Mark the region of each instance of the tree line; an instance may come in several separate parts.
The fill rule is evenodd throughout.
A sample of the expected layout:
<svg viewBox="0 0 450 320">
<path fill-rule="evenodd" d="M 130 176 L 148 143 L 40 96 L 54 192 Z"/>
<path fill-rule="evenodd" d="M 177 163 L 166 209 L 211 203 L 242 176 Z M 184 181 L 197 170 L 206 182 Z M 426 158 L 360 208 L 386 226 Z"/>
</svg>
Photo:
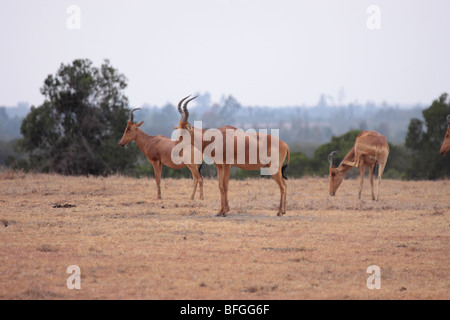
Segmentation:
<svg viewBox="0 0 450 320">
<path fill-rule="evenodd" d="M 122 135 L 129 117 L 128 100 L 124 93 L 128 80 L 106 60 L 97 68 L 89 59 L 78 59 L 69 64 L 61 64 L 56 73 L 47 76 L 41 89 L 45 101 L 38 107 L 33 106 L 21 123 L 20 130 L 22 138 L 6 143 L 0 143 L 2 150 L 9 150 L 9 155 L 5 156 L 5 152 L 0 153 L 0 157 L 9 168 L 40 172 L 52 172 L 69 175 L 99 175 L 122 174 L 140 177 L 153 175 L 153 170 L 134 142 L 122 150 L 117 144 Z M 363 110 L 369 117 L 372 128 L 367 120 L 361 120 L 359 127 L 332 137 L 330 141 L 325 141 L 312 152 L 301 151 L 297 144 L 299 137 L 304 137 L 323 136 L 330 136 L 330 127 L 326 125 L 310 126 L 303 120 L 305 109 L 278 110 L 276 117 L 265 108 L 243 108 L 234 96 L 224 97 L 220 104 L 207 105 L 212 102 L 207 94 L 200 96 L 198 106 L 193 111 L 191 117 L 201 119 L 205 127 L 218 127 L 229 123 L 245 130 L 250 127 L 255 129 L 275 127 L 280 129 L 280 138 L 291 145 L 291 161 L 286 174 L 291 177 L 323 176 L 328 174 L 328 152 L 338 150 L 337 161 L 341 160 L 352 147 L 357 135 L 362 129 L 374 129 L 387 136 L 388 140 L 399 141 L 398 136 L 404 136 L 404 143 L 390 143 L 390 153 L 384 177 L 399 179 L 435 179 L 450 177 L 450 155 L 441 156 L 438 151 L 446 130 L 446 117 L 450 112 L 450 100 L 445 92 L 427 108 L 415 113 L 416 117 L 406 119 L 403 110 L 386 110 L 386 114 L 375 111 L 369 107 L 354 109 L 350 117 L 360 117 Z M 172 130 L 168 123 L 176 123 L 180 117 L 174 105 L 167 105 L 162 108 L 144 108 L 138 116 L 144 120 L 143 130 L 150 134 L 171 136 Z M 238 179 L 259 176 L 259 171 L 245 171 L 233 167 L 231 177 Z M 163 177 L 190 177 L 188 169 L 178 170 L 163 168 Z M 309 112 L 306 116 L 318 120 L 321 109 L 326 107 L 325 102 Z M 208 178 L 216 174 L 214 165 L 203 165 L 202 174 Z M 390 117 L 398 125 L 394 130 L 380 122 L 380 118 Z M 346 122 L 345 118 L 339 119 L 339 108 L 335 108 L 333 123 Z M 298 117 L 286 116 L 296 111 Z M 388 135 L 384 130 L 396 137 L 390 140 Z"/>
</svg>

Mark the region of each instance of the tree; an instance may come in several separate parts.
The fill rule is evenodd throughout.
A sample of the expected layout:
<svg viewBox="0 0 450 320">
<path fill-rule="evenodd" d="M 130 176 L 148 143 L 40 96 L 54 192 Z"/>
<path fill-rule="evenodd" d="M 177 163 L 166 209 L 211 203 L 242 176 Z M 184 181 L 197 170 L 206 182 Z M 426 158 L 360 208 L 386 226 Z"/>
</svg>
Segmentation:
<svg viewBox="0 0 450 320">
<path fill-rule="evenodd" d="M 94 67 L 91 61 L 87 59 L 73 61 L 67 65 L 62 64 L 55 75 L 48 75 L 41 90 L 46 99 L 40 107 L 32 107 L 30 112 L 22 122 L 21 131 L 23 138 L 18 143 L 19 148 L 28 154 L 30 168 L 39 171 L 47 172 L 51 171 L 64 174 L 83 174 L 104 175 L 116 172 L 122 172 L 134 165 L 138 151 L 134 144 L 126 153 L 118 147 L 118 143 L 123 133 L 129 114 L 127 108 L 128 100 L 123 92 L 127 85 L 125 76 L 112 67 L 107 59 L 99 68 Z"/>
<path fill-rule="evenodd" d="M 432 102 L 431 106 L 422 112 L 424 121 L 415 118 L 410 120 L 410 122 L 405 142 L 405 146 L 410 150 L 412 155 L 410 165 L 406 172 L 407 178 L 414 179 L 436 179 L 446 177 L 450 177 L 450 155 L 444 157 L 439 154 L 440 147 L 446 131 L 447 125 L 446 118 L 450 111 L 450 98 L 447 102 L 448 95 L 444 93 L 437 99 Z"/>
</svg>

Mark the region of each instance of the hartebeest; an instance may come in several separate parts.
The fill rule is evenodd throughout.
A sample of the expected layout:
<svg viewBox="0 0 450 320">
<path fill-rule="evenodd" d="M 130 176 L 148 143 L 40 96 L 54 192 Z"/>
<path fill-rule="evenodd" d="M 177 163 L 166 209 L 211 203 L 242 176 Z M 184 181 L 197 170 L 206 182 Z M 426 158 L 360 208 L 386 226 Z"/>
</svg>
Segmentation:
<svg viewBox="0 0 450 320">
<path fill-rule="evenodd" d="M 187 167 L 191 171 L 194 181 L 194 186 L 191 199 L 194 199 L 197 186 L 199 183 L 200 191 L 200 199 L 203 199 L 203 179 L 200 172 L 201 165 L 195 164 L 188 161 L 178 164 L 173 163 L 171 156 L 172 150 L 176 143 L 169 138 L 161 135 L 151 136 L 145 133 L 139 128 L 144 122 L 144 120 L 136 124 L 133 121 L 133 112 L 141 108 L 136 108 L 131 110 L 130 115 L 130 119 L 127 124 L 124 134 L 119 144 L 122 147 L 134 140 L 141 151 L 143 152 L 154 169 L 155 178 L 157 186 L 157 199 L 161 199 L 161 192 L 160 183 L 161 179 L 162 165 L 175 169 L 181 169 Z M 194 152 L 193 147 L 190 152 Z"/>
<path fill-rule="evenodd" d="M 187 109 L 187 104 L 197 97 L 192 97 L 183 104 L 183 109 L 177 108 L 181 115 L 181 119 L 177 128 L 179 131 L 179 143 L 181 140 L 181 131 L 189 132 L 191 145 L 194 146 L 196 137 L 201 137 L 201 145 L 197 148 L 204 154 L 206 148 L 211 148 L 211 145 L 216 142 L 217 137 L 222 141 L 221 148 L 212 150 L 213 161 L 217 169 L 218 180 L 221 198 L 221 207 L 217 215 L 220 216 L 226 216 L 230 210 L 228 202 L 228 195 L 230 172 L 231 165 L 246 170 L 258 170 L 265 168 L 276 169 L 268 171 L 279 187 L 281 195 L 280 203 L 277 215 L 281 216 L 286 213 L 286 193 L 287 187 L 286 178 L 284 172 L 289 163 L 290 154 L 288 145 L 276 137 L 265 133 L 255 132 L 252 134 L 245 134 L 243 131 L 231 126 L 225 126 L 215 129 L 216 136 L 207 138 L 208 130 L 194 127 L 188 122 L 189 112 Z M 272 161 L 268 163 L 262 160 L 263 158 L 260 153 L 261 148 L 265 148 L 269 157 L 273 156 Z M 189 96 L 181 100 L 178 106 L 189 97 Z M 251 151 L 257 152 L 257 155 L 251 154 Z M 228 135 L 231 135 L 232 139 L 227 139 Z M 246 153 L 243 154 L 239 155 L 239 151 Z M 287 163 L 283 164 L 287 156 Z"/>
<path fill-rule="evenodd" d="M 449 150 L 450 152 L 450 115 L 448 115 L 447 118 L 447 128 L 444 141 L 443 142 L 441 147 L 440 152 L 441 155 L 445 155 Z"/>
<path fill-rule="evenodd" d="M 379 200 L 379 190 L 381 179 L 387 160 L 389 153 L 389 147 L 385 137 L 377 132 L 373 131 L 362 131 L 357 137 L 354 145 L 336 169 L 333 164 L 335 150 L 328 157 L 330 165 L 329 174 L 330 187 L 329 192 L 331 196 L 334 196 L 344 177 L 350 168 L 355 167 L 360 167 L 360 186 L 358 199 L 361 199 L 361 195 L 365 171 L 365 167 L 369 166 L 369 177 L 372 189 L 372 200 Z M 377 194 L 375 199 L 373 183 L 374 168 L 377 163 L 379 166 L 378 171 Z"/>
</svg>

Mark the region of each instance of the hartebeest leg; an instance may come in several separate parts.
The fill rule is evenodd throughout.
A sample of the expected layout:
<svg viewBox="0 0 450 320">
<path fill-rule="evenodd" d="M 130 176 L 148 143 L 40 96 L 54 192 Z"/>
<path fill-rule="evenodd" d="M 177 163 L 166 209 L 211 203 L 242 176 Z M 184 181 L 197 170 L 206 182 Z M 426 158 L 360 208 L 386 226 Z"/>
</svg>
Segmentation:
<svg viewBox="0 0 450 320">
<path fill-rule="evenodd" d="M 365 170 L 365 167 L 363 163 L 360 163 L 360 187 L 358 199 L 361 199 L 361 196 L 363 185 Z"/>
<path fill-rule="evenodd" d="M 201 175 L 198 171 L 198 166 L 194 165 L 188 165 L 188 167 L 191 172 L 193 176 L 194 182 L 194 186 L 193 191 L 191 196 L 191 200 L 195 199 L 194 198 L 197 187 L 197 184 L 199 184 L 200 194 L 199 198 L 202 200 L 203 200 L 203 179 Z"/>
<path fill-rule="evenodd" d="M 229 210 L 228 197 L 228 189 L 230 174 L 231 165 L 225 165 L 223 171 L 223 180 L 222 180 L 224 191 L 224 211 L 223 215 L 226 216 L 230 209 Z"/>
<path fill-rule="evenodd" d="M 225 212 L 224 207 L 225 209 L 224 202 L 224 194 L 223 179 L 223 175 L 224 169 L 222 165 L 216 165 L 218 180 L 220 193 L 221 199 L 221 207 L 218 213 L 217 212 L 217 216 L 222 216 Z"/>
<path fill-rule="evenodd" d="M 374 172 L 375 164 L 369 167 L 369 178 L 371 186 L 372 196 L 372 200 L 375 200 L 374 191 Z"/>
<path fill-rule="evenodd" d="M 158 161 L 159 162 L 156 162 L 152 163 L 154 170 L 156 183 L 157 185 L 157 198 L 158 200 L 161 199 L 161 190 L 160 185 L 162 169 L 162 163 Z"/>
<path fill-rule="evenodd" d="M 200 193 L 199 197 L 202 201 L 204 199 L 203 194 L 203 178 L 198 170 L 198 167 L 195 168 L 197 182 L 199 185 L 199 189 Z"/>
<path fill-rule="evenodd" d="M 383 174 L 385 166 L 385 163 L 379 163 L 378 172 L 378 177 L 377 188 L 377 192 L 376 199 L 374 200 L 378 201 L 379 199 L 379 192 L 381 180 L 381 178 Z"/>
<path fill-rule="evenodd" d="M 280 190 L 280 206 L 278 211 L 277 216 L 281 216 L 285 214 L 286 212 L 285 204 L 286 200 L 286 194 L 287 184 L 284 180 L 280 169 L 276 174 L 272 175 L 272 177 L 279 186 Z"/>
</svg>

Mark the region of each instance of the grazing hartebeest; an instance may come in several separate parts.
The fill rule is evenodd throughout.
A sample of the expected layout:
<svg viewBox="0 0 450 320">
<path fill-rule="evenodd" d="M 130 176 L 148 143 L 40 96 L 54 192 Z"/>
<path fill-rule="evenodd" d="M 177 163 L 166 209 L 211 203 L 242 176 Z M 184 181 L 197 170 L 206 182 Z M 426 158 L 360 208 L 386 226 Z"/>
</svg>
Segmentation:
<svg viewBox="0 0 450 320">
<path fill-rule="evenodd" d="M 130 119 L 127 124 L 124 134 L 119 144 L 122 147 L 134 140 L 139 148 L 146 156 L 148 160 L 154 168 L 155 178 L 157 186 L 157 199 L 161 199 L 160 179 L 161 180 L 162 165 L 175 169 L 181 169 L 187 167 L 191 171 L 194 181 L 194 188 L 191 197 L 193 200 L 198 183 L 200 187 L 200 199 L 203 199 L 203 179 L 200 172 L 200 168 L 198 164 L 189 164 L 190 162 L 186 161 L 185 163 L 177 164 L 173 163 L 171 156 L 172 150 L 177 142 L 173 141 L 169 138 L 161 135 L 151 136 L 145 133 L 139 128 L 143 123 L 145 121 L 135 124 L 133 121 L 133 112 L 141 108 L 136 108 L 130 111 Z M 193 147 L 191 152 L 194 152 Z"/>
<path fill-rule="evenodd" d="M 440 152 L 441 155 L 445 155 L 449 150 L 450 152 L 450 115 L 448 115 L 447 118 L 447 128 L 444 141 L 443 142 L 441 147 Z"/>
<path fill-rule="evenodd" d="M 360 182 L 359 199 L 361 199 L 361 193 L 363 184 L 365 168 L 367 165 L 369 168 L 369 176 L 372 189 L 372 200 L 379 200 L 379 190 L 381 179 L 387 160 L 389 153 L 389 147 L 385 137 L 382 135 L 374 131 L 362 131 L 357 137 L 354 145 L 337 168 L 333 167 L 334 154 L 336 151 L 331 152 L 328 157 L 330 165 L 329 173 L 330 189 L 329 191 L 331 196 L 334 196 L 346 173 L 351 167 L 360 167 Z M 373 184 L 373 177 L 375 164 L 379 165 L 378 175 L 377 192 L 376 198 L 375 199 Z"/>
<path fill-rule="evenodd" d="M 279 186 L 281 197 L 280 204 L 277 215 L 280 216 L 286 213 L 286 192 L 287 186 L 286 179 L 284 172 L 289 163 L 290 154 L 288 145 L 276 137 L 267 134 L 259 133 L 248 135 L 234 127 L 230 126 L 225 126 L 214 130 L 222 139 L 222 148 L 211 152 L 217 171 L 221 200 L 221 207 L 217 215 L 220 216 L 226 216 L 229 211 L 228 194 L 230 171 L 231 166 L 237 167 L 246 170 L 258 170 L 262 168 L 276 168 L 276 172 L 270 171 L 272 177 Z M 187 104 L 197 97 L 193 97 L 186 101 L 183 106 L 183 111 L 180 106 L 177 110 L 181 113 L 181 117 L 178 128 L 179 132 L 183 129 L 189 132 L 191 145 L 194 146 L 195 142 L 195 137 L 201 137 L 201 148 L 202 156 L 207 147 L 213 143 L 215 139 L 207 140 L 205 135 L 206 129 L 202 129 L 191 126 L 188 122 L 189 113 L 187 109 Z M 259 153 L 260 145 L 262 148 L 267 147 L 267 156 L 275 155 L 277 161 L 269 162 L 262 161 Z M 250 154 L 251 149 L 259 154 L 252 158 Z M 245 151 L 244 157 L 239 157 L 238 153 L 243 150 Z M 227 134 L 231 134 L 233 139 L 227 140 Z M 189 97 L 189 96 L 181 100 L 178 106 Z M 265 141 L 268 143 L 264 146 L 261 141 Z M 234 151 L 232 156 L 227 150 Z M 287 164 L 283 164 L 287 155 Z M 181 138 L 181 133 L 179 136 L 179 143 Z M 276 155 L 275 151 L 278 152 L 278 158 Z"/>
</svg>

